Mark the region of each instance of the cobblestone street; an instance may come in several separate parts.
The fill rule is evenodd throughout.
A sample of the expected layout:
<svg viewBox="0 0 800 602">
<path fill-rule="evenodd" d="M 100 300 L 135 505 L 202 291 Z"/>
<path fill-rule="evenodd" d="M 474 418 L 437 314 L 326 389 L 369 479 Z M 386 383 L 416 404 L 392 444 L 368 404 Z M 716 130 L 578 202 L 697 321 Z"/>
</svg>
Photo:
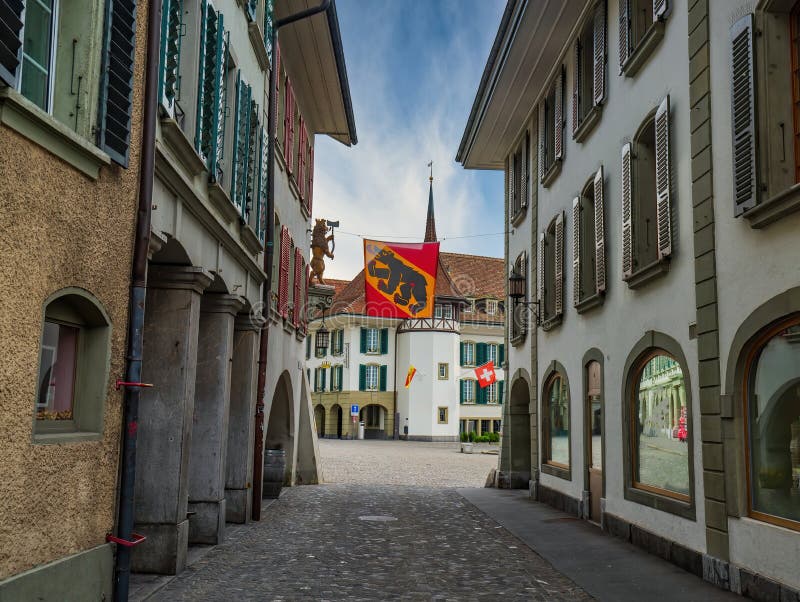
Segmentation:
<svg viewBox="0 0 800 602">
<path fill-rule="evenodd" d="M 255 600 L 367 600 L 390 599 L 419 600 L 489 600 L 501 597 L 525 600 L 589 600 L 588 596 L 541 558 L 453 490 L 402 486 L 336 484 L 298 487 L 287 490 L 266 511 L 266 520 L 237 530 L 223 545 L 216 547 L 148 600 L 178 601 Z"/>
</svg>

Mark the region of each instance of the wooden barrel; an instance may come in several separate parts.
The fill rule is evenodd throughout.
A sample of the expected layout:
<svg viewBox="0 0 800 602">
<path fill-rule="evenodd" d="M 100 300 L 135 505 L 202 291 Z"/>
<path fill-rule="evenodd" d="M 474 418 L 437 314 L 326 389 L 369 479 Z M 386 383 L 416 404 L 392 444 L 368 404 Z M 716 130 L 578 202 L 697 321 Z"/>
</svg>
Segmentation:
<svg viewBox="0 0 800 602">
<path fill-rule="evenodd" d="M 274 499 L 278 498 L 284 481 L 286 465 L 285 450 L 272 449 L 268 449 L 265 454 L 263 475 L 262 494 L 262 499 Z"/>
</svg>

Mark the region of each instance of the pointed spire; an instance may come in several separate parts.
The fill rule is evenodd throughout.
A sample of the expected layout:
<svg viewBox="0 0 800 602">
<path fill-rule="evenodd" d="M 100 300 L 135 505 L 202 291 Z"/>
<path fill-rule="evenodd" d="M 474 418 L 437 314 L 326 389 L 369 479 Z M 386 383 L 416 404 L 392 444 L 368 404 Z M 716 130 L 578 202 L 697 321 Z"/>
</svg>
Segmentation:
<svg viewBox="0 0 800 602">
<path fill-rule="evenodd" d="M 428 165 L 431 169 L 429 180 L 430 184 L 426 228 L 424 242 L 436 242 L 437 240 L 434 211 L 433 195 L 432 188 L 433 177 L 432 174 L 432 166 L 433 162 L 431 161 Z"/>
</svg>

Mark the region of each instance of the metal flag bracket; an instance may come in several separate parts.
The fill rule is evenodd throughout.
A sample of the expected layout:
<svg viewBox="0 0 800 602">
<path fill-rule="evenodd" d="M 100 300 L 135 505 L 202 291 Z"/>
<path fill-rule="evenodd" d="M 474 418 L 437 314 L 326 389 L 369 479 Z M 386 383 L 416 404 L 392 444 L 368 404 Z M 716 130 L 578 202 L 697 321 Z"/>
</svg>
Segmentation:
<svg viewBox="0 0 800 602">
<path fill-rule="evenodd" d="M 151 383 L 135 382 L 128 382 L 121 379 L 117 379 L 115 383 L 115 389 L 118 390 L 122 387 L 128 387 L 151 388 L 155 386 Z"/>
<path fill-rule="evenodd" d="M 131 533 L 132 540 L 126 540 L 115 536 L 110 533 L 107 533 L 106 538 L 106 542 L 111 542 L 127 547 L 133 547 L 146 540 L 146 536 L 136 533 Z"/>
</svg>

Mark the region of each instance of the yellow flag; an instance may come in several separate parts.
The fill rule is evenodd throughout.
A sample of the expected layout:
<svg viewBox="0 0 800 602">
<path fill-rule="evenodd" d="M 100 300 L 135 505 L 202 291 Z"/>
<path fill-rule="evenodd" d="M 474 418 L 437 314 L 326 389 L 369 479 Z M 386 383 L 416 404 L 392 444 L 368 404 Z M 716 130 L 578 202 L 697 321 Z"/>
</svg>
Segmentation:
<svg viewBox="0 0 800 602">
<path fill-rule="evenodd" d="M 405 388 L 409 388 L 414 376 L 416 372 L 416 369 L 412 364 L 409 368 L 406 379 L 405 384 Z"/>
</svg>

